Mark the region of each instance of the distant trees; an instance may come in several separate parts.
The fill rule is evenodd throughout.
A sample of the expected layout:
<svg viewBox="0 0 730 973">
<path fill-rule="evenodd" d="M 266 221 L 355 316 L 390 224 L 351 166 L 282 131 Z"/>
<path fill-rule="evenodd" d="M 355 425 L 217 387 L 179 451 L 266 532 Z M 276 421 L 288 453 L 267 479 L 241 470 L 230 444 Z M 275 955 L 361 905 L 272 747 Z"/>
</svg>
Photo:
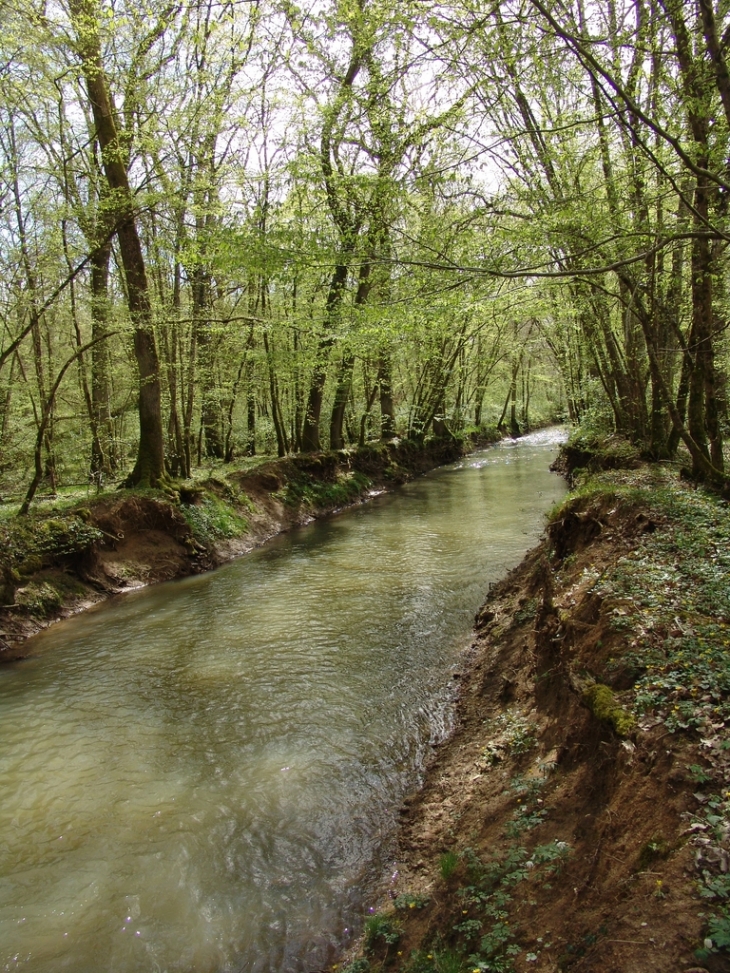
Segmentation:
<svg viewBox="0 0 730 973">
<path fill-rule="evenodd" d="M 581 340 L 577 341 L 562 321 L 549 337 L 576 414 L 603 401 L 609 407 L 613 424 L 658 458 L 673 455 L 680 440 L 688 447 L 695 475 L 723 482 L 723 431 L 728 424 L 725 379 L 727 310 L 725 298 L 730 87 L 726 61 L 727 13 L 707 0 L 689 4 L 679 0 L 554 4 L 548 0 L 501 4 L 485 14 L 472 9 L 462 26 L 472 39 L 486 73 L 477 90 L 479 102 L 503 140 L 495 152 L 505 175 L 502 185 L 503 208 L 510 211 L 520 276 L 549 281 L 571 312 Z M 473 31 L 476 16 L 488 19 L 490 30 Z M 575 375 L 580 375 L 583 388 L 575 395 Z"/>
<path fill-rule="evenodd" d="M 67 5 L 7 6 L 0 34 L 0 480 L 6 493 L 20 493 L 30 480 L 51 490 L 87 475 L 154 485 L 245 453 L 339 448 L 374 437 L 452 435 L 486 423 L 517 431 L 538 414 L 609 423 L 657 458 L 672 456 L 683 442 L 696 476 L 725 483 L 723 447 L 727 431 L 727 264 L 730 131 L 729 13 L 709 0 L 509 1 L 496 5 L 474 0 L 434 4 L 331 0 L 308 9 L 280 0 L 247 3 L 176 0 L 154 10 L 93 0 L 66 0 Z"/>
</svg>

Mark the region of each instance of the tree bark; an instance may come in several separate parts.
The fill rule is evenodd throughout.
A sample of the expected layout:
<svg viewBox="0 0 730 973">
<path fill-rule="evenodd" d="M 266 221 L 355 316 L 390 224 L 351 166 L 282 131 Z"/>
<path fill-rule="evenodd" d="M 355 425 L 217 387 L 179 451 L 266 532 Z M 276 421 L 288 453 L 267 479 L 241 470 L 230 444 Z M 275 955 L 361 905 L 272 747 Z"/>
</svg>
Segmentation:
<svg viewBox="0 0 730 973">
<path fill-rule="evenodd" d="M 115 109 L 102 63 L 98 18 L 99 9 L 95 0 L 72 0 L 70 7 L 77 39 L 77 50 L 81 63 L 102 157 L 103 170 L 110 190 L 108 205 L 114 221 L 126 283 L 128 305 L 134 331 L 133 345 L 139 373 L 139 446 L 134 469 L 125 482 L 129 486 L 141 485 L 158 486 L 165 480 L 164 449 L 159 362 L 152 320 L 152 312 L 144 256 L 136 224 L 134 207 L 125 158 L 118 132 Z"/>
<path fill-rule="evenodd" d="M 108 327 L 108 283 L 111 252 L 111 241 L 107 240 L 91 254 L 91 312 L 93 345 L 92 352 L 91 397 L 92 401 L 93 427 L 91 462 L 91 475 L 109 475 L 116 469 L 113 422 L 110 407 L 109 373 L 108 369 L 109 351 L 105 339 Z"/>
</svg>

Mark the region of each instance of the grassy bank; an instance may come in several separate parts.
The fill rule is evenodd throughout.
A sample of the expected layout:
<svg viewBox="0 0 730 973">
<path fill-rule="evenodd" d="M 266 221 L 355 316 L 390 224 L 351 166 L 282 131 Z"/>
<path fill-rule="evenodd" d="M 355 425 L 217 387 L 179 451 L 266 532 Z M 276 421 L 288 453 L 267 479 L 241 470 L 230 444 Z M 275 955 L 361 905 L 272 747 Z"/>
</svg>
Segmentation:
<svg viewBox="0 0 730 973">
<path fill-rule="evenodd" d="M 374 970 L 422 973 L 565 971 L 620 973 L 702 969 L 715 973 L 730 969 L 730 511 L 719 497 L 683 482 L 673 468 L 645 466 L 628 445 L 612 440 L 604 462 L 599 454 L 563 457 L 577 488 L 551 516 L 545 539 L 493 592 L 477 618 L 477 634 L 464 668 L 459 725 L 453 737 L 440 748 L 423 789 L 405 804 L 395 880 L 384 893 L 383 904 L 365 920 L 363 953 L 344 966 L 351 973 Z"/>
<path fill-rule="evenodd" d="M 113 491 L 92 496 L 85 492 L 57 497 L 37 505 L 30 516 L 20 517 L 12 504 L 4 507 L 0 521 L 0 660 L 12 660 L 27 654 L 26 638 L 52 622 L 125 590 L 208 570 L 261 544 L 274 535 L 352 504 L 462 455 L 466 445 L 450 438 L 419 444 L 405 440 L 379 443 L 357 449 L 247 462 L 242 468 L 227 467 L 199 472 L 195 479 L 177 483 L 171 491 Z"/>
</svg>

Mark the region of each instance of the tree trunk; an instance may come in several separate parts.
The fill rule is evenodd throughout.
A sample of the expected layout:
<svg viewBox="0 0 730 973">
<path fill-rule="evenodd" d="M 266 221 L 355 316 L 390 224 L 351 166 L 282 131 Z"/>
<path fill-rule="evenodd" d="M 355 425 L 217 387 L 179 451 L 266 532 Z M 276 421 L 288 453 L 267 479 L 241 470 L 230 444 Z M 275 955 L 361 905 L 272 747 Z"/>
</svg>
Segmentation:
<svg viewBox="0 0 730 973">
<path fill-rule="evenodd" d="M 378 363 L 377 381 L 380 395 L 381 427 L 381 440 L 386 441 L 392 439 L 396 434 L 395 412 L 392 388 L 392 376 L 390 356 L 387 352 L 382 351 Z"/>
<path fill-rule="evenodd" d="M 119 138 L 113 102 L 102 62 L 99 29 L 99 8 L 95 0 L 72 0 L 70 7 L 77 39 L 77 50 L 81 61 L 101 152 L 104 172 L 110 190 L 109 207 L 114 221 L 127 288 L 128 305 L 134 331 L 134 351 L 139 373 L 139 443 L 136 463 L 126 482 L 127 486 L 141 485 L 157 486 L 165 481 L 164 448 L 159 363 L 153 327 L 152 312 L 144 257 L 135 219 L 134 206 L 124 154 Z"/>
<path fill-rule="evenodd" d="M 330 424 L 330 448 L 336 450 L 344 448 L 344 442 L 343 431 L 345 412 L 352 385 L 355 359 L 351 352 L 344 351 L 338 373 Z"/>
<path fill-rule="evenodd" d="M 221 431 L 221 416 L 220 403 L 216 390 L 214 370 L 215 362 L 211 339 L 210 316 L 211 303 L 210 296 L 210 281 L 208 271 L 199 266 L 194 269 L 192 284 L 193 308 L 193 316 L 199 360 L 198 372 L 201 397 L 201 423 L 203 434 L 205 455 L 210 458 L 223 459 L 225 451 Z"/>
<path fill-rule="evenodd" d="M 278 383 L 268 336 L 265 330 L 263 336 L 264 347 L 267 359 L 269 378 L 269 387 L 272 410 L 272 415 L 277 441 L 277 453 L 280 458 L 287 455 L 289 446 L 287 440 L 280 402 Z"/>
<path fill-rule="evenodd" d="M 100 476 L 112 474 L 117 466 L 113 421 L 110 406 L 109 367 L 109 349 L 105 339 L 108 328 L 108 312 L 109 308 L 108 291 L 109 267 L 111 256 L 111 241 L 108 240 L 94 251 L 91 257 L 91 307 L 92 339 L 95 343 L 91 351 L 92 359 L 91 392 L 94 434 L 92 440 L 91 475 Z"/>
<path fill-rule="evenodd" d="M 327 376 L 327 362 L 330 349 L 334 342 L 332 332 L 342 303 L 348 270 L 347 264 L 343 262 L 337 265 L 332 275 L 326 304 L 325 325 L 326 331 L 319 341 L 305 412 L 302 431 L 302 452 L 318 452 L 321 448 L 319 429 L 325 384 Z"/>
</svg>

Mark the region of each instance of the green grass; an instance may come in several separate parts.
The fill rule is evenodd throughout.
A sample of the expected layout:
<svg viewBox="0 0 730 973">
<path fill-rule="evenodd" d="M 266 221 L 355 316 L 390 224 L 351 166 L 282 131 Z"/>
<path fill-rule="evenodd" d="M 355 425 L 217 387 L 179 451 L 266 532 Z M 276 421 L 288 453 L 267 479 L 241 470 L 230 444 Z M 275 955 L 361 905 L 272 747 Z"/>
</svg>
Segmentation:
<svg viewBox="0 0 730 973">
<path fill-rule="evenodd" d="M 338 477 L 335 481 L 321 481 L 305 473 L 294 479 L 290 480 L 278 495 L 287 504 L 291 506 L 305 505 L 322 508 L 335 508 L 352 502 L 370 487 L 372 481 L 360 472 L 351 472 L 347 475 Z"/>
<path fill-rule="evenodd" d="M 385 946 L 386 950 L 398 943 L 402 935 L 402 927 L 399 921 L 389 914 L 376 913 L 366 918 L 364 934 L 364 946 L 366 951 L 374 951 Z"/>
<path fill-rule="evenodd" d="M 439 862 L 439 872 L 443 880 L 447 881 L 456 870 L 459 863 L 459 857 L 457 852 L 450 850 L 441 855 Z"/>
<path fill-rule="evenodd" d="M 218 540 L 238 537 L 246 533 L 248 526 L 246 519 L 236 512 L 229 503 L 214 496 L 208 494 L 197 504 L 182 504 L 180 508 L 196 540 L 202 543 L 210 543 Z"/>
</svg>

